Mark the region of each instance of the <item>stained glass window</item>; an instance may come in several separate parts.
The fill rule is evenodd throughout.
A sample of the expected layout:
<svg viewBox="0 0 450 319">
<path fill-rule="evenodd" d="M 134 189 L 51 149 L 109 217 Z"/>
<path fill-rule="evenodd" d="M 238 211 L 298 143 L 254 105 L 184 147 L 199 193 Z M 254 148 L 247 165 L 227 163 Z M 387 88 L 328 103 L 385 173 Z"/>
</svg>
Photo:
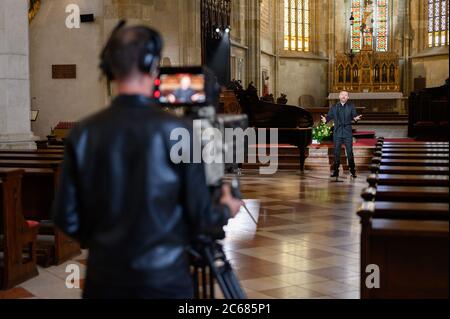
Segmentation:
<svg viewBox="0 0 450 319">
<path fill-rule="evenodd" d="M 370 1 L 364 0 L 352 0 L 351 10 L 354 18 L 353 25 L 351 31 L 351 46 L 352 50 L 357 52 L 362 49 L 363 45 L 367 48 L 372 48 L 377 51 L 388 51 L 389 25 L 389 0 L 374 0 Z M 365 26 L 364 30 L 360 30 L 362 25 Z"/>
<path fill-rule="evenodd" d="M 310 13 L 309 0 L 284 0 L 284 49 L 291 51 L 304 51 L 306 52 L 310 50 Z"/>
<path fill-rule="evenodd" d="M 427 12 L 428 22 L 428 47 L 435 47 L 439 46 L 448 45 L 449 43 L 449 0 L 428 0 L 428 8 Z"/>
<path fill-rule="evenodd" d="M 388 51 L 388 9 L 387 5 L 389 0 L 376 0 L 376 22 L 374 28 L 374 34 L 376 47 L 376 51 Z"/>
</svg>

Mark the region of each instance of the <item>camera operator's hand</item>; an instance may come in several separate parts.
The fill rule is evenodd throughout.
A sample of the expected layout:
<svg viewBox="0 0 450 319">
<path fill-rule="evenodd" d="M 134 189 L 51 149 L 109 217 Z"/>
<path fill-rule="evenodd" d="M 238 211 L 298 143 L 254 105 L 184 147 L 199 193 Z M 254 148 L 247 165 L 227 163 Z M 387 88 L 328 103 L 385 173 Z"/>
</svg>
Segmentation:
<svg viewBox="0 0 450 319">
<path fill-rule="evenodd" d="M 225 183 L 222 187 L 222 194 L 220 199 L 220 203 L 229 207 L 232 217 L 235 217 L 239 211 L 241 207 L 242 203 L 242 201 L 233 197 L 232 194 L 231 190 L 231 186 Z"/>
</svg>

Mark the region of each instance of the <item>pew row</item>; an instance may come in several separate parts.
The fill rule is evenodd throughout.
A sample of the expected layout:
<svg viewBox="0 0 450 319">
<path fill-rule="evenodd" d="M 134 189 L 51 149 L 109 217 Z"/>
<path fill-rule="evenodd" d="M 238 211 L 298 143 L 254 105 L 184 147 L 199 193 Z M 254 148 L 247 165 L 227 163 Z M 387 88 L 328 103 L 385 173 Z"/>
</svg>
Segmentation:
<svg viewBox="0 0 450 319">
<path fill-rule="evenodd" d="M 376 147 L 398 148 L 431 148 L 448 149 L 449 147 L 449 143 L 447 142 L 383 142 L 382 140 L 377 140 Z"/>
<path fill-rule="evenodd" d="M 430 167 L 422 166 L 390 166 L 377 164 L 373 164 L 368 167 L 372 173 L 387 174 L 395 174 L 416 175 L 420 174 L 425 175 L 449 175 L 449 167 L 447 166 Z"/>
<path fill-rule="evenodd" d="M 449 208 L 448 181 L 449 177 L 448 158 L 448 143 L 386 143 L 380 138 L 370 167 L 371 173 L 367 179 L 369 187 L 363 190 L 361 195 L 365 200 L 358 212 L 361 222 L 361 298 L 448 298 L 448 238 Z M 377 289 L 365 283 L 368 275 L 367 268 L 369 266 L 378 265 L 380 285 Z"/>
<path fill-rule="evenodd" d="M 446 166 L 450 165 L 448 160 L 426 159 L 387 159 L 380 157 L 375 157 L 371 160 L 373 164 L 379 164 L 387 166 L 428 166 L 426 167 L 435 166 Z"/>
<path fill-rule="evenodd" d="M 381 137 L 377 139 L 377 144 L 388 146 L 396 146 L 401 145 L 401 146 L 405 145 L 420 146 L 435 146 L 439 147 L 444 146 L 449 146 L 449 142 L 436 142 L 416 141 L 396 141 L 398 142 L 386 141 L 382 140 Z"/>
<path fill-rule="evenodd" d="M 370 218 L 376 212 L 375 218 L 394 219 L 428 220 L 449 220 L 449 205 L 446 203 L 412 203 L 400 202 L 378 201 L 373 202 L 366 202 L 361 206 L 365 208 L 366 213 L 370 213 Z"/>
<path fill-rule="evenodd" d="M 40 230 L 38 238 L 37 256 L 39 264 L 45 267 L 55 264 L 58 265 L 81 253 L 80 245 L 73 239 L 54 227 L 51 214 L 53 203 L 56 193 L 59 180 L 61 161 L 37 160 L 0 160 L 0 167 L 9 167 L 22 168 L 25 172 L 22 184 L 22 202 L 24 214 L 27 218 L 40 222 Z"/>
<path fill-rule="evenodd" d="M 380 151 L 388 153 L 428 153 L 432 154 L 437 153 L 441 153 L 448 154 L 450 149 L 446 148 L 437 148 L 419 147 L 415 148 L 411 146 L 411 147 L 400 148 L 390 147 L 384 147 L 380 146 L 375 149 L 375 151 Z"/>
<path fill-rule="evenodd" d="M 449 188 L 447 187 L 414 186 L 402 186 L 382 185 L 375 187 L 368 187 L 363 190 L 361 195 L 364 200 L 369 201 L 373 201 L 416 202 L 429 202 L 448 203 L 449 197 Z"/>
<path fill-rule="evenodd" d="M 442 160 L 448 160 L 449 158 L 449 154 L 447 153 L 424 153 L 404 152 L 400 153 L 384 151 L 375 151 L 374 153 L 375 157 L 381 158 L 384 159 L 419 159 Z M 1 156 L 0 154 L 0 158 L 2 158 Z"/>
<path fill-rule="evenodd" d="M 378 185 L 386 185 L 409 186 L 445 186 L 449 186 L 449 175 L 418 175 L 396 174 L 370 174 L 367 179 L 367 181 L 371 187 L 375 187 Z"/>
<path fill-rule="evenodd" d="M 363 208 L 357 213 L 361 218 L 362 229 L 361 234 L 361 298 L 366 299 L 422 298 L 448 298 L 448 251 L 449 247 L 448 226 L 448 221 L 383 218 L 383 214 L 378 214 L 376 209 Z M 368 273 L 366 267 L 370 265 L 376 265 L 379 270 L 379 287 L 373 288 L 366 284 Z"/>
<path fill-rule="evenodd" d="M 386 146 L 418 146 L 425 147 L 423 146 L 436 147 L 448 147 L 450 143 L 446 142 L 422 142 L 418 141 L 410 142 L 384 142 L 379 140 L 377 143 Z"/>
<path fill-rule="evenodd" d="M 53 160 L 63 160 L 63 154 L 58 154 L 38 153 L 27 154 L 13 153 L 7 154 L 3 153 L 0 153 L 0 160 Z"/>
<path fill-rule="evenodd" d="M 36 263 L 36 254 L 37 238 L 39 227 L 39 222 L 27 221 L 22 213 L 21 196 L 23 170 L 17 169 L 8 169 L 0 168 L 0 272 L 0 289 L 9 289 L 21 283 L 38 275 Z"/>
<path fill-rule="evenodd" d="M 401 145 L 405 144 L 412 145 L 449 145 L 449 142 L 447 141 L 411 141 L 407 142 L 399 141 L 386 141 L 384 137 L 383 138 L 382 136 L 377 138 L 377 142 L 382 144 L 391 145 Z"/>
<path fill-rule="evenodd" d="M 1 151 L 0 149 L 0 154 L 63 154 L 64 150 L 62 149 L 46 149 L 26 150 L 6 150 L 2 149 Z"/>
</svg>

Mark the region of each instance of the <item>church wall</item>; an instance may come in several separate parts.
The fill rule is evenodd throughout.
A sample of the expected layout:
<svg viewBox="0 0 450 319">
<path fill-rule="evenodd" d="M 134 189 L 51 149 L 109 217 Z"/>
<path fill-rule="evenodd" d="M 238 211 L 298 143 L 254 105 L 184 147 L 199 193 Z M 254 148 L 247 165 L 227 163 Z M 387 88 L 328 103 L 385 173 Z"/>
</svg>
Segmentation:
<svg viewBox="0 0 450 319">
<path fill-rule="evenodd" d="M 283 1 L 280 1 L 278 7 L 279 17 L 277 23 L 278 32 L 277 43 L 278 50 L 277 83 L 277 93 L 278 97 L 282 93 L 287 94 L 288 104 L 295 105 L 299 105 L 299 97 L 302 95 L 310 95 L 314 97 L 316 107 L 326 105 L 326 98 L 328 94 L 329 86 L 328 82 L 329 74 L 328 62 L 330 55 L 335 55 L 330 51 L 333 43 L 344 40 L 339 38 L 342 32 L 334 32 L 331 27 L 329 15 L 332 15 L 333 3 L 313 0 L 310 0 L 311 16 L 310 14 L 311 25 L 310 36 L 311 46 L 309 52 L 301 52 L 285 51 L 283 47 L 283 41 L 284 33 L 283 24 L 284 18 Z"/>
<path fill-rule="evenodd" d="M 311 95 L 314 97 L 316 106 L 323 106 L 327 104 L 325 99 L 328 94 L 327 85 L 327 73 L 328 65 L 327 61 L 322 60 L 304 59 L 280 59 L 279 69 L 280 85 L 279 92 L 287 95 L 289 105 L 299 105 L 299 97 L 302 95 Z"/>
<path fill-rule="evenodd" d="M 268 85 L 268 91 L 269 95 L 270 93 L 274 94 L 275 100 L 277 97 L 275 91 L 275 86 L 274 88 L 275 82 L 276 73 L 275 70 L 275 63 L 274 58 L 273 56 L 268 54 L 262 53 L 261 56 L 261 75 L 262 87 L 263 87 L 261 91 L 263 91 L 265 85 Z M 268 82 L 264 77 L 263 79 L 263 73 L 264 74 L 269 77 L 269 78 Z"/>
<path fill-rule="evenodd" d="M 231 5 L 231 78 L 240 79 L 245 88 L 251 82 L 258 84 L 259 75 L 260 47 L 260 22 L 259 15 L 255 13 L 259 6 L 260 0 L 232 0 Z"/>
<path fill-rule="evenodd" d="M 349 24 L 351 1 L 349 0 L 336 0 L 332 8 L 333 12 L 329 18 L 332 25 L 331 35 L 331 40 L 334 41 L 334 53 L 349 52 L 350 47 L 349 36 L 350 29 Z"/>
<path fill-rule="evenodd" d="M 445 80 L 449 78 L 449 60 L 448 56 L 443 56 L 433 56 L 418 58 L 413 59 L 412 64 L 412 70 L 411 79 L 412 77 L 411 87 L 412 87 L 414 79 L 420 76 L 426 78 L 426 88 L 442 86 L 444 84 Z"/>
<path fill-rule="evenodd" d="M 268 0 L 262 0 L 261 5 L 261 31 L 260 29 L 261 36 L 261 51 L 272 54 L 274 53 L 274 40 L 276 35 L 274 25 L 275 25 L 274 12 L 274 1 Z"/>
<path fill-rule="evenodd" d="M 125 18 L 130 25 L 140 23 L 153 27 L 163 34 L 165 46 L 163 53 L 165 65 L 170 61 L 170 65 L 201 64 L 200 17 L 200 0 L 169 0 L 165 1 L 149 0 L 47 0 L 42 2 L 41 8 L 30 27 L 30 38 L 31 96 L 35 97 L 32 107 L 40 110 L 38 120 L 32 124 L 33 131 L 42 138 L 49 134 L 51 129 L 60 121 L 77 121 L 103 108 L 109 101 L 105 80 L 100 80 L 100 74 L 98 70 L 98 56 L 111 31 L 120 18 Z M 94 23 L 82 23 L 80 29 L 69 29 L 65 27 L 65 6 L 72 3 L 78 4 L 82 13 L 94 13 L 96 18 Z M 77 78 L 66 80 L 51 80 L 51 64 L 77 64 Z"/>
<path fill-rule="evenodd" d="M 124 0 L 104 0 L 105 14 L 105 40 L 108 35 L 119 19 L 127 19 L 130 24 L 134 24 L 141 23 L 157 30 L 161 33 L 164 39 L 164 44 L 163 57 L 170 59 L 171 66 L 189 64 L 201 64 L 200 19 L 200 0 L 168 0 L 164 1 L 152 0 L 136 0 L 132 1 Z"/>
<path fill-rule="evenodd" d="M 246 24 L 247 24 L 246 20 L 246 16 L 248 5 L 248 0 L 233 0 L 231 3 L 231 26 L 232 30 L 231 35 L 231 40 L 242 45 L 247 43 Z"/>
<path fill-rule="evenodd" d="M 247 86 L 246 67 L 248 50 L 247 35 L 245 27 L 247 22 L 245 18 L 247 9 L 246 0 L 236 0 L 231 2 L 231 48 L 230 52 L 231 60 L 231 79 L 240 80 L 244 86 Z"/>
<path fill-rule="evenodd" d="M 100 76 L 98 69 L 98 57 L 103 41 L 103 5 L 101 0 L 48 0 L 42 2 L 41 8 L 30 26 L 30 72 L 32 104 L 32 109 L 39 109 L 39 115 L 37 121 L 32 123 L 32 129 L 36 135 L 45 138 L 59 121 L 73 121 L 85 116 L 102 108 L 104 104 L 104 84 L 99 80 Z M 94 13 L 96 17 L 95 23 L 82 23 L 80 29 L 68 29 L 65 25 L 66 16 L 65 6 L 72 3 L 80 5 L 81 13 Z M 77 79 L 52 79 L 52 64 L 76 64 Z"/>
<path fill-rule="evenodd" d="M 275 47 L 276 31 L 275 24 L 276 26 L 275 11 L 275 2 L 272 0 L 262 0 L 261 5 L 261 27 L 260 31 L 261 37 L 261 61 L 260 65 L 261 89 L 261 95 L 263 95 L 264 87 L 268 85 L 268 94 L 272 93 L 276 99 L 276 89 L 275 85 L 277 76 L 275 68 Z M 268 75 L 269 80 L 264 79 Z"/>
<path fill-rule="evenodd" d="M 413 83 L 414 79 L 420 76 L 426 78 L 426 87 L 435 87 L 443 85 L 445 81 L 449 76 L 449 72 L 448 68 L 449 62 L 449 50 L 448 46 L 429 48 L 427 47 L 426 36 L 427 23 L 425 2 L 418 0 L 411 0 L 410 22 L 412 38 L 411 49 L 411 67 L 410 88 L 413 89 Z"/>
<path fill-rule="evenodd" d="M 231 49 L 231 79 L 240 80 L 245 87 L 249 83 L 246 83 L 246 60 L 247 50 L 236 46 L 232 46 Z"/>
</svg>

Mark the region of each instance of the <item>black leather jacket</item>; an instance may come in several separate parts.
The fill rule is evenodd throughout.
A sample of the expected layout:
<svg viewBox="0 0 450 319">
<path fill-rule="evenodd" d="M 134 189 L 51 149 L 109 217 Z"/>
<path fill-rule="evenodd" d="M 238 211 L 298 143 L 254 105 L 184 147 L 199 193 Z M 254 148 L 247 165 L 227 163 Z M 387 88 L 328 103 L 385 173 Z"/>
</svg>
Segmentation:
<svg viewBox="0 0 450 319">
<path fill-rule="evenodd" d="M 142 96 L 122 95 L 114 100 L 111 107 L 83 121 L 71 131 L 66 141 L 64 160 L 59 188 L 54 207 L 54 220 L 57 226 L 70 236 L 79 240 L 89 251 L 87 270 L 87 280 L 117 286 L 132 286 L 149 287 L 159 291 L 190 288 L 189 263 L 185 248 L 193 237 L 203 234 L 220 234 L 231 215 L 228 207 L 220 205 L 213 206 L 205 180 L 203 164 L 173 164 L 169 157 L 171 146 L 179 141 L 169 141 L 172 128 L 183 127 L 191 131 L 189 123 L 173 116 L 153 105 L 152 101 Z"/>
</svg>

